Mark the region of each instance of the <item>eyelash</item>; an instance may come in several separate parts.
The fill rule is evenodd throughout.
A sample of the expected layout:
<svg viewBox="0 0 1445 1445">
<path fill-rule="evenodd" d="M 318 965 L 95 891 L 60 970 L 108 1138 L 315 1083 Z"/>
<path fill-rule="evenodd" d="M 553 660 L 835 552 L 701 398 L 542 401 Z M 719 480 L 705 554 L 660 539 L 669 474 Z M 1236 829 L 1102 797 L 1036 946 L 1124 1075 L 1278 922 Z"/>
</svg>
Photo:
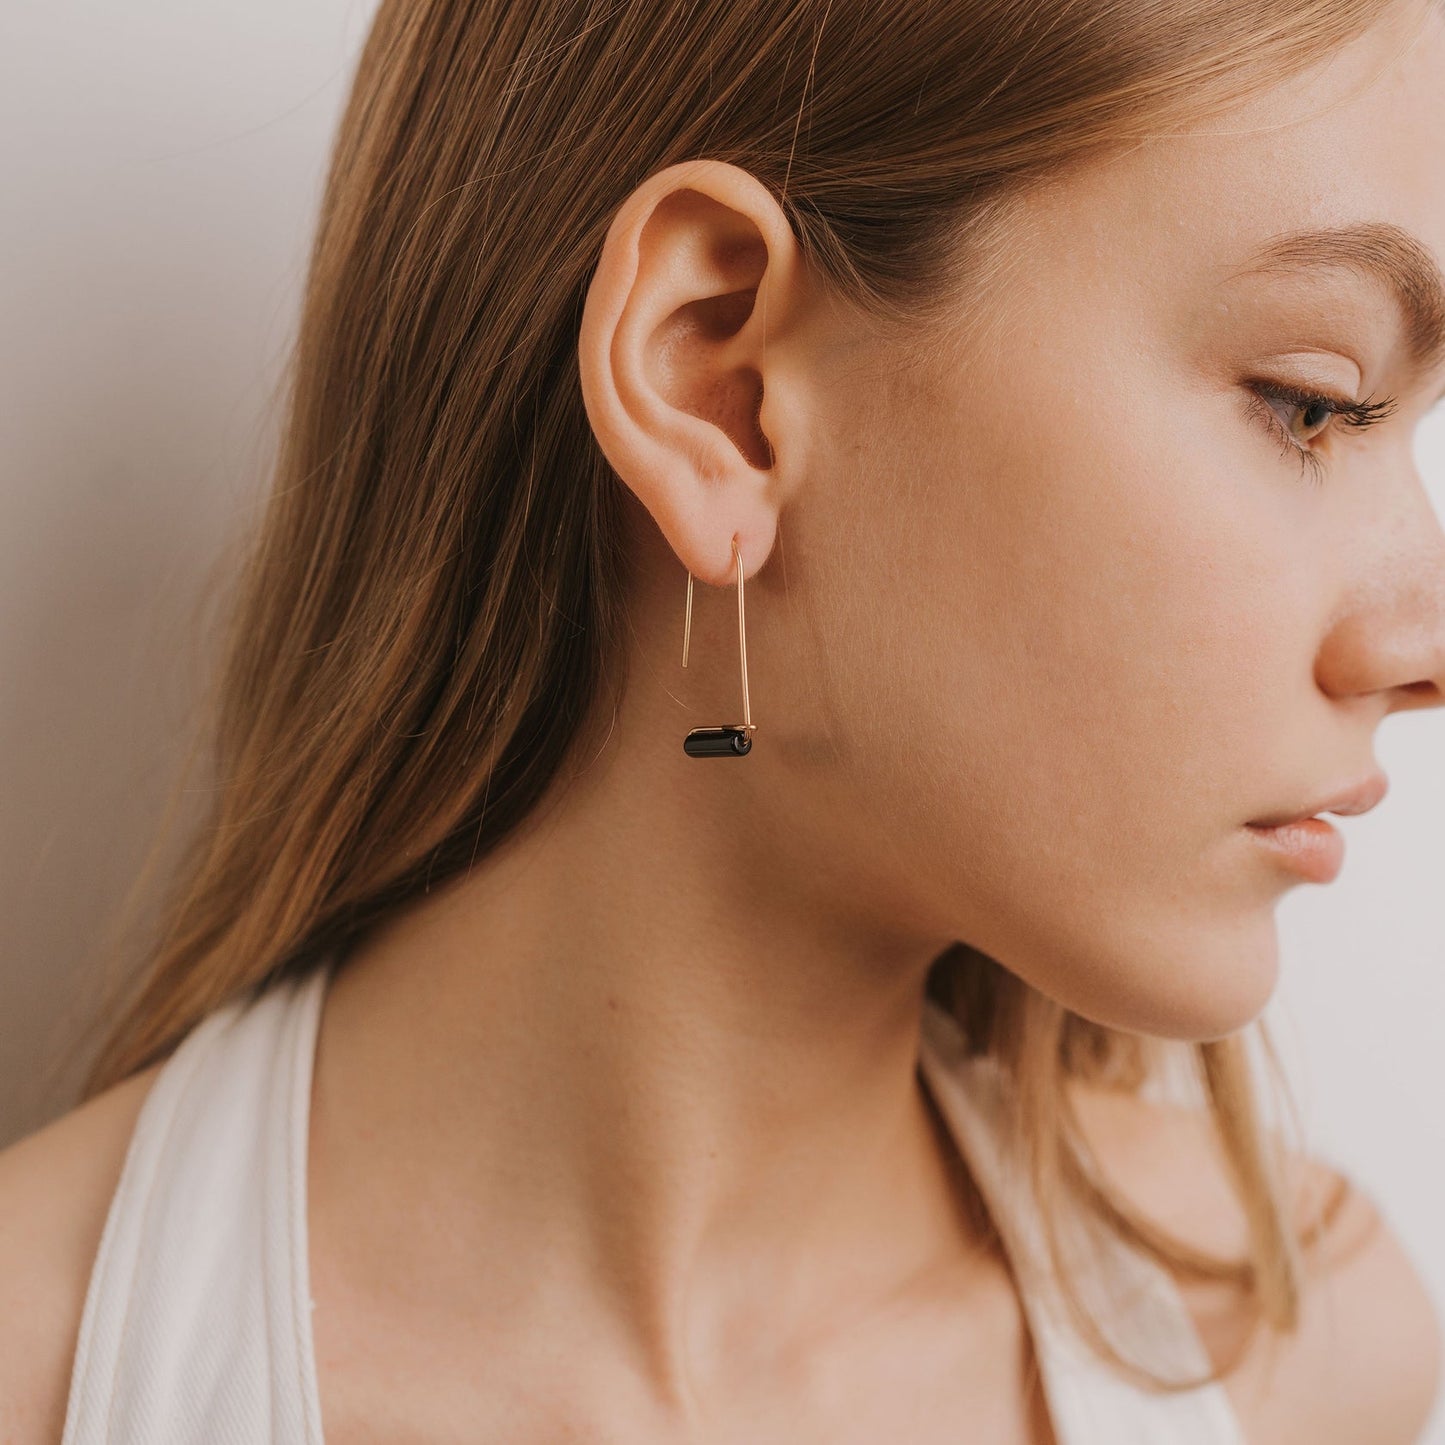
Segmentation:
<svg viewBox="0 0 1445 1445">
<path fill-rule="evenodd" d="M 1299 457 L 1301 475 L 1315 486 L 1323 485 L 1324 463 L 1312 447 L 1302 445 L 1284 425 L 1264 398 L 1280 401 L 1305 409 L 1320 407 L 1353 429 L 1363 430 L 1386 418 L 1395 410 L 1397 399 L 1391 396 L 1378 401 L 1353 402 L 1308 389 L 1277 382 L 1251 382 L 1250 409 L 1284 445 L 1284 455 L 1292 451 Z"/>
</svg>

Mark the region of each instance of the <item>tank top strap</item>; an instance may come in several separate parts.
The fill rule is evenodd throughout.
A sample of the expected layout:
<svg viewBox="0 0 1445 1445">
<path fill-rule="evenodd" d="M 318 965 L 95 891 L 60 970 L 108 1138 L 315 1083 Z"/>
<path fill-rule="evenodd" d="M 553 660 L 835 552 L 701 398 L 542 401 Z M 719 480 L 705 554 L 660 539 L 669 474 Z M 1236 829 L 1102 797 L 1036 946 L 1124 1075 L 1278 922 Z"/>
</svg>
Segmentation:
<svg viewBox="0 0 1445 1445">
<path fill-rule="evenodd" d="M 310 1366 L 310 1304 L 306 1278 L 304 1170 L 314 1043 L 327 965 L 230 1002 L 199 1022 L 160 1067 L 137 1117 L 88 1284 L 72 1370 L 63 1445 L 323 1445 Z"/>
<path fill-rule="evenodd" d="M 1059 1445 L 1246 1445 L 1242 1428 L 1224 1387 L 1216 1382 L 1173 1393 L 1151 1391 L 1121 1375 L 1088 1348 L 1068 1319 L 1048 1259 L 1042 1219 L 1017 1136 L 1010 1130 L 1010 1083 L 991 1058 L 968 1056 L 959 1023 L 931 998 L 925 1006 L 919 1069 L 979 1189 L 1015 1277 Z M 1109 1316 L 1100 1325 L 1121 1352 L 1167 1378 L 1191 1378 L 1209 1371 L 1210 1361 L 1174 1280 L 1160 1264 L 1117 1236 L 1094 1237 L 1077 1247 L 1064 1246 L 1092 1301 L 1106 1300 Z"/>
</svg>

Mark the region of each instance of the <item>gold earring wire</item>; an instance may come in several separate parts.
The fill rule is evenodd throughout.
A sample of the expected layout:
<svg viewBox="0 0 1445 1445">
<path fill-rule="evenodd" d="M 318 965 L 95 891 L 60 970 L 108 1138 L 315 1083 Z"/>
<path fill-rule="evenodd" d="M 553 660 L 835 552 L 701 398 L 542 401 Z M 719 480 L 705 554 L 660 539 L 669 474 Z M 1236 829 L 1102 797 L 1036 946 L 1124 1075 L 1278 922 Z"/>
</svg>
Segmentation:
<svg viewBox="0 0 1445 1445">
<path fill-rule="evenodd" d="M 740 660 L 744 718 L 742 724 L 695 728 L 684 737 L 684 751 L 691 756 L 744 756 L 750 751 L 752 744 L 751 734 L 757 726 L 751 722 L 747 672 L 743 570 L 737 539 L 735 534 L 731 543 L 736 565 Z M 689 568 L 687 576 L 687 596 L 682 664 L 685 669 L 688 661 L 693 590 L 693 577 Z"/>
</svg>

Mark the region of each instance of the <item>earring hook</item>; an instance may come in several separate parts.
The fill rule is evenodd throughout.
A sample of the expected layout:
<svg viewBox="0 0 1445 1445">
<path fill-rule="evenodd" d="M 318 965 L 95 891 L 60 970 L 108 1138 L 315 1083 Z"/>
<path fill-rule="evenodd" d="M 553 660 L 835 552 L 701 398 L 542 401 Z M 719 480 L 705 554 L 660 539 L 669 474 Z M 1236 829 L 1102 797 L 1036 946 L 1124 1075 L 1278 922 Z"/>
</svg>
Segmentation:
<svg viewBox="0 0 1445 1445">
<path fill-rule="evenodd" d="M 736 569 L 739 645 L 744 721 L 740 724 L 691 729 L 684 739 L 684 751 L 693 756 L 743 756 L 751 750 L 752 734 L 756 727 L 751 720 L 747 670 L 743 565 L 736 534 L 733 535 L 732 548 Z M 693 577 L 689 569 L 687 575 L 687 593 L 682 664 L 684 668 L 688 665 L 693 589 Z"/>
</svg>

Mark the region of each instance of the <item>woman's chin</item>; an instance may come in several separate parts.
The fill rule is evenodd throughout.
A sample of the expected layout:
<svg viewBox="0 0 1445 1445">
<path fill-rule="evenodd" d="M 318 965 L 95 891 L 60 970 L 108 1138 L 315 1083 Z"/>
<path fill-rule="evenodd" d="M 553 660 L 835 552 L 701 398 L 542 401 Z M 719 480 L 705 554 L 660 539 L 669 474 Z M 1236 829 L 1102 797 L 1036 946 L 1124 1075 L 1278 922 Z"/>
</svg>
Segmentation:
<svg viewBox="0 0 1445 1445">
<path fill-rule="evenodd" d="M 1228 1037 L 1258 1020 L 1277 987 L 1279 971 L 1279 939 L 1272 907 L 1243 914 L 1231 927 L 1196 923 L 1169 936 L 1165 930 L 1102 949 L 1064 969 L 1062 978 L 1026 977 L 1028 981 L 1077 1014 L 1107 1027 L 1179 1041 L 1206 1042 Z"/>
</svg>

